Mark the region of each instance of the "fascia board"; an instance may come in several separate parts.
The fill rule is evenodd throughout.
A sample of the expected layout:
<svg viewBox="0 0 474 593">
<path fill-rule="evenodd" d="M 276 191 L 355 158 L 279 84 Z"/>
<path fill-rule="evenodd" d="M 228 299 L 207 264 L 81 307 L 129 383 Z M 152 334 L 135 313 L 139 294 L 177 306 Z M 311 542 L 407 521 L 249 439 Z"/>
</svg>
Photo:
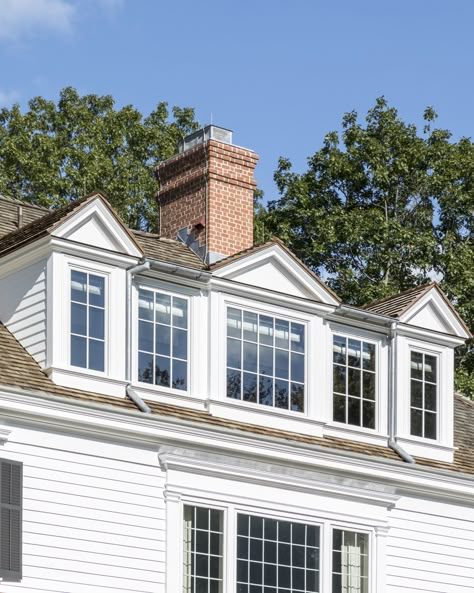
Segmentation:
<svg viewBox="0 0 474 593">
<path fill-rule="evenodd" d="M 418 339 L 436 344 L 440 344 L 452 347 L 456 347 L 464 343 L 465 339 L 452 334 L 448 334 L 405 323 L 399 322 L 397 333 L 402 336 Z"/>
<path fill-rule="evenodd" d="M 328 290 L 300 266 L 277 244 L 273 244 L 262 250 L 230 263 L 220 268 L 213 272 L 213 276 L 226 279 L 231 280 L 248 270 L 252 270 L 269 262 L 273 261 L 290 276 L 294 279 L 295 283 L 303 287 L 305 291 L 312 295 L 323 303 L 333 305 L 340 304 Z"/>
<path fill-rule="evenodd" d="M 96 248 L 67 239 L 56 237 L 50 237 L 50 243 L 52 250 L 65 254 L 92 260 L 97 262 L 104 263 L 126 267 L 137 263 L 141 258 L 123 253 L 119 253 L 101 248 Z"/>
<path fill-rule="evenodd" d="M 109 210 L 100 197 L 95 198 L 70 216 L 63 222 L 58 224 L 51 233 L 52 237 L 67 238 L 74 230 L 79 228 L 91 219 L 95 217 L 102 228 L 120 248 L 117 250 L 124 254 L 134 257 L 143 257 L 142 252 L 128 234 L 124 227 Z"/>
<path fill-rule="evenodd" d="M 152 446 L 166 444 L 203 448 L 208 450 L 242 454 L 247 458 L 256 459 L 322 469 L 390 484 L 405 492 L 412 492 L 424 495 L 430 494 L 449 501 L 458 500 L 474 504 L 474 483 L 473 476 L 447 470 L 426 467 L 377 458 L 351 452 L 333 450 L 321 446 L 299 443 L 291 444 L 274 437 L 242 433 L 223 427 L 198 426 L 190 421 L 169 417 L 165 419 L 140 412 L 112 408 L 97 403 L 77 401 L 72 404 L 68 398 L 6 386 L 0 386 L 0 408 L 5 419 L 11 419 L 12 426 L 23 420 L 47 430 L 67 430 L 125 442 L 138 442 Z"/>
<path fill-rule="evenodd" d="M 51 251 L 50 236 L 46 236 L 19 249 L 9 253 L 0 259 L 0 277 L 7 276 L 16 271 L 33 264 L 50 255 Z"/>
<path fill-rule="evenodd" d="M 470 337 L 462 325 L 453 313 L 448 305 L 434 286 L 408 309 L 403 314 L 400 318 L 400 322 L 410 325 L 410 320 L 424 307 L 431 302 L 437 313 L 451 330 L 449 333 L 465 340 Z"/>
</svg>

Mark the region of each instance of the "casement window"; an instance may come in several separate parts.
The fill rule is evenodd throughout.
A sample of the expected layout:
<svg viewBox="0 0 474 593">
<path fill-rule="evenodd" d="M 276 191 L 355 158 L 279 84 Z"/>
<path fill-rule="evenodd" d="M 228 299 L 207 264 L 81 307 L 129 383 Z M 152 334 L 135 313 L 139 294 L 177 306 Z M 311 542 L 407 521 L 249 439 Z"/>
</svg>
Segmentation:
<svg viewBox="0 0 474 593">
<path fill-rule="evenodd" d="M 228 307 L 227 315 L 227 397 L 282 409 L 303 412 L 305 408 L 305 325 L 269 315 Z"/>
<path fill-rule="evenodd" d="M 70 312 L 70 332 L 71 336 L 70 349 L 70 364 L 74 366 L 99 371 L 104 371 L 105 361 L 105 277 L 77 270 L 72 270 L 70 288 L 71 307 Z"/>
<path fill-rule="evenodd" d="M 340 335 L 333 335 L 333 420 L 339 422 L 362 427 L 374 429 L 376 425 L 376 344 Z"/>
<path fill-rule="evenodd" d="M 0 580 L 13 582 L 20 581 L 22 577 L 22 463 L 0 459 Z"/>
<path fill-rule="evenodd" d="M 433 439 L 437 438 L 438 383 L 438 360 L 437 356 L 421 352 L 411 351 L 410 357 L 410 435 Z"/>
<path fill-rule="evenodd" d="M 143 382 L 186 391 L 188 387 L 188 303 L 187 299 L 151 290 L 139 289 L 138 323 L 138 379 Z"/>
<path fill-rule="evenodd" d="M 185 506 L 183 521 L 183 593 L 225 593 L 225 582 L 235 593 L 319 593 L 321 589 L 321 574 L 324 569 L 328 571 L 327 577 L 332 583 L 331 593 L 369 593 L 369 534 L 350 530 L 328 528 L 327 544 L 330 548 L 331 562 L 323 568 L 321 544 L 322 540 L 322 526 L 237 512 L 228 523 L 231 533 L 227 534 L 224 525 L 224 511 L 194 506 Z M 235 588 L 225 576 L 232 564 L 235 577 Z"/>
</svg>

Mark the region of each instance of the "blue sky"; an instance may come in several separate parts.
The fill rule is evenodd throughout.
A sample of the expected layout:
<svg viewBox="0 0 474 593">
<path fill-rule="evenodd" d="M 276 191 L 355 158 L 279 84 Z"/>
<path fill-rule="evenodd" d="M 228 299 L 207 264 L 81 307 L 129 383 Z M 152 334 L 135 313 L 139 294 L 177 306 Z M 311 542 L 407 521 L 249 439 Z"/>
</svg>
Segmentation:
<svg viewBox="0 0 474 593">
<path fill-rule="evenodd" d="M 74 86 L 81 93 L 111 94 L 119 105 L 132 104 L 147 115 L 159 101 L 196 108 L 196 117 L 203 125 L 212 122 L 234 130 L 234 143 L 254 149 L 261 158 L 255 175 L 268 200 L 278 196 L 272 177 L 280 155 L 290 158 L 296 171 L 304 171 L 307 158 L 319 148 L 326 132 L 339 128 L 343 113 L 355 109 L 363 116 L 381 94 L 385 96 L 405 120 L 419 124 L 425 107 L 432 104 L 439 113 L 438 126 L 451 129 L 455 137 L 474 136 L 474 34 L 474 2 L 470 0 L 356 0 L 237 0 L 182 0 L 178 1 L 148 0 L 0 0 L 0 106 L 17 101 L 24 108 L 31 97 L 39 95 L 56 100 L 61 87 Z"/>
</svg>

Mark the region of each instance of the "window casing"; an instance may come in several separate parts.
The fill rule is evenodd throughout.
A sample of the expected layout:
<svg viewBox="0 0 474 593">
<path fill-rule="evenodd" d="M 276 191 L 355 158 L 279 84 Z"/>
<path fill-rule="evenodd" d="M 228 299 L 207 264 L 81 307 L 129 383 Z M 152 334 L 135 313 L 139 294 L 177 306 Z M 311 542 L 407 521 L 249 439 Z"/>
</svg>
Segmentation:
<svg viewBox="0 0 474 593">
<path fill-rule="evenodd" d="M 356 530 L 328 526 L 327 538 L 323 537 L 323 526 L 293 520 L 274 518 L 237 511 L 230 522 L 224 521 L 224 511 L 210 508 L 185 505 L 183 509 L 183 593 L 225 593 L 226 585 L 237 593 L 320 593 L 322 584 L 322 571 L 326 571 L 326 581 L 332 582 L 331 593 L 369 593 L 370 535 Z M 323 561 L 322 541 L 330 548 L 327 552 L 331 559 L 326 565 Z M 235 585 L 226 580 L 226 572 L 232 573 Z M 225 541 L 228 536 L 226 525 L 230 529 L 229 536 L 236 541 Z"/>
<path fill-rule="evenodd" d="M 105 277 L 87 272 L 76 270 L 71 270 L 70 289 L 70 364 L 74 366 L 102 372 L 105 370 L 105 328 L 106 300 L 105 296 L 106 286 Z"/>
<path fill-rule="evenodd" d="M 333 339 L 333 421 L 371 429 L 376 429 L 376 402 L 377 380 L 377 349 L 375 343 L 338 334 L 334 334 Z"/>
<path fill-rule="evenodd" d="M 138 294 L 138 380 L 143 382 L 184 391 L 188 390 L 188 351 L 189 335 L 188 324 L 188 300 L 182 297 L 148 289 L 139 289 Z"/>
<path fill-rule="evenodd" d="M 438 368 L 438 356 L 414 350 L 410 350 L 410 435 L 431 439 L 437 439 L 438 394 L 439 389 Z"/>
<path fill-rule="evenodd" d="M 290 320 L 233 307 L 227 307 L 227 380 L 226 395 L 230 398 L 297 412 L 305 412 L 305 325 Z"/>
</svg>

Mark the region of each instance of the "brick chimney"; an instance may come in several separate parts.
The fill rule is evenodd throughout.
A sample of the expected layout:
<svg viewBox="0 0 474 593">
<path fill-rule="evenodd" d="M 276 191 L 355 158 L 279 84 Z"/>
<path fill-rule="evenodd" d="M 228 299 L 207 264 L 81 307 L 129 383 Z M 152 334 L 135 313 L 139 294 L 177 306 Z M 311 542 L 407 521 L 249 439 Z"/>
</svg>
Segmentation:
<svg viewBox="0 0 474 593">
<path fill-rule="evenodd" d="M 160 185 L 158 194 L 160 236 L 174 239 L 180 239 L 190 246 L 208 264 L 253 246 L 253 195 L 256 185 L 252 174 L 259 158 L 253 151 L 232 145 L 232 131 L 210 125 L 192 134 L 182 141 L 179 154 L 165 161 L 156 167 L 156 176 Z"/>
</svg>

